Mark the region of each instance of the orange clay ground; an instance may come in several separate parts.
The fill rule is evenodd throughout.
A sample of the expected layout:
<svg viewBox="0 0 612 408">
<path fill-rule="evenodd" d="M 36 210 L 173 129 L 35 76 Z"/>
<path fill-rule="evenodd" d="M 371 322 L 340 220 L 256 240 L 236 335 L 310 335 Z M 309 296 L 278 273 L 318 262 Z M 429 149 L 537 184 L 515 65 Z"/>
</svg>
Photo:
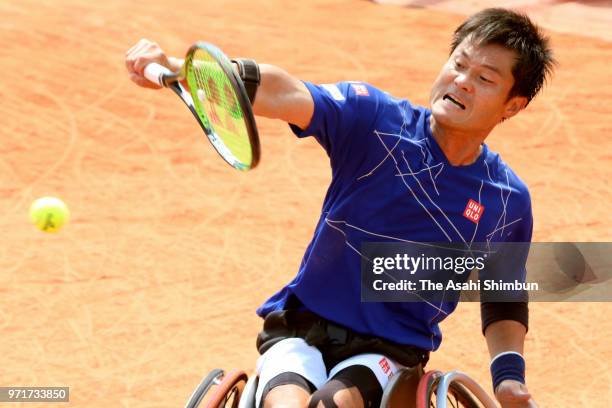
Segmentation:
<svg viewBox="0 0 612 408">
<path fill-rule="evenodd" d="M 238 173 L 221 162 L 179 100 L 168 91 L 153 92 L 138 88 L 127 79 L 123 53 L 142 36 L 156 40 L 172 55 L 182 55 L 192 42 L 202 39 L 217 44 L 231 56 L 248 56 L 283 67 L 300 78 L 316 82 L 364 80 L 420 104 L 427 104 L 429 87 L 446 58 L 451 31 L 464 17 L 444 10 L 444 2 L 430 2 L 432 8 L 398 7 L 357 0 L 304 1 L 183 1 L 177 11 L 167 2 L 5 0 L 0 3 L 0 286 L 0 385 L 70 386 L 70 404 L 27 404 L 35 406 L 114 407 L 182 407 L 200 378 L 213 367 L 252 369 L 257 355 L 253 342 L 261 323 L 253 310 L 294 275 L 313 230 L 330 174 L 326 155 L 313 140 L 297 141 L 284 123 L 258 118 L 263 154 L 261 166 L 251 173 Z M 612 241 L 610 206 L 611 188 L 612 43 L 597 34 L 597 24 L 584 15 L 610 22 L 611 8 L 565 3 L 538 8 L 532 16 L 544 22 L 561 64 L 552 82 L 524 113 L 497 128 L 488 141 L 531 187 L 535 220 L 534 241 Z M 612 305 L 589 303 L 533 303 L 526 349 L 529 388 L 542 407 L 607 407 L 612 399 Z M 465 304 L 443 324 L 445 340 L 428 367 L 446 370 L 459 367 L 489 387 L 488 358 L 480 327 L 478 304 Z M 72 223 L 57 235 L 43 234 L 30 225 L 26 215 L 32 199 L 45 195 L 61 196 L 72 209 Z"/>
</svg>

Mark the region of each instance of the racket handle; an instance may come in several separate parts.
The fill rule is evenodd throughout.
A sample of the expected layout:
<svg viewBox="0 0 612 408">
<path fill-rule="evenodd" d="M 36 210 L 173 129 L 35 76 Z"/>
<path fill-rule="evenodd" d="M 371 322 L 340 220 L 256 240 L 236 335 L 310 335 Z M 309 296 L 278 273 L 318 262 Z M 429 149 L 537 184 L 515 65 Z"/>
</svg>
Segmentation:
<svg viewBox="0 0 612 408">
<path fill-rule="evenodd" d="M 150 63 L 145 67 L 144 74 L 145 78 L 152 82 L 157 84 L 161 86 L 166 86 L 164 82 L 164 76 L 168 76 L 173 75 L 173 72 L 169 69 L 159 64 L 155 63 Z"/>
</svg>

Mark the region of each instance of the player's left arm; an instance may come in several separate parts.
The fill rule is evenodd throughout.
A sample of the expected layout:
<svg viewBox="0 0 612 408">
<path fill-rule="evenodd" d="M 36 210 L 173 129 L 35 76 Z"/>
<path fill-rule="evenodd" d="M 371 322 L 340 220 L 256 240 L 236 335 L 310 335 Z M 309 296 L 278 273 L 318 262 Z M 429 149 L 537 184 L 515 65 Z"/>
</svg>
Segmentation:
<svg viewBox="0 0 612 408">
<path fill-rule="evenodd" d="M 524 291 L 505 293 L 498 297 L 495 293 L 481 292 L 481 309 L 482 329 L 485 336 L 491 359 L 490 368 L 495 396 L 503 408 L 532 408 L 537 406 L 526 387 L 525 374 L 524 343 L 529 324 L 528 292 Z M 525 283 L 527 275 L 527 262 L 533 229 L 533 219 L 530 195 L 526 185 L 510 170 L 505 172 L 510 182 L 519 192 L 508 207 L 512 219 L 518 220 L 504 237 L 505 242 L 500 242 L 495 255 L 484 272 L 487 277 L 507 280 L 511 278 Z"/>
<path fill-rule="evenodd" d="M 523 356 L 524 342 L 527 329 L 523 324 L 515 320 L 499 320 L 488 325 L 485 330 L 485 335 L 491 359 L 491 370 L 494 382 L 495 396 L 503 408 L 528 408 L 537 407 L 525 384 L 525 369 Z"/>
</svg>

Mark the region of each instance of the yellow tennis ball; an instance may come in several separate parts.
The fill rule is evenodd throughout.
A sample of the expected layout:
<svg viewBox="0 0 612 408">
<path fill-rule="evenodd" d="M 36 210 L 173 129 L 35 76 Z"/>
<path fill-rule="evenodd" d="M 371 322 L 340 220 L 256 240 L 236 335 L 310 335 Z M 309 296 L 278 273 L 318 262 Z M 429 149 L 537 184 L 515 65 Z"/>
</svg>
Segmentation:
<svg viewBox="0 0 612 408">
<path fill-rule="evenodd" d="M 70 215 L 68 208 L 64 202 L 58 198 L 54 197 L 43 197 L 34 201 L 31 206 L 29 213 L 31 222 L 39 229 L 45 232 L 56 232 L 64 226 L 69 221 Z"/>
</svg>

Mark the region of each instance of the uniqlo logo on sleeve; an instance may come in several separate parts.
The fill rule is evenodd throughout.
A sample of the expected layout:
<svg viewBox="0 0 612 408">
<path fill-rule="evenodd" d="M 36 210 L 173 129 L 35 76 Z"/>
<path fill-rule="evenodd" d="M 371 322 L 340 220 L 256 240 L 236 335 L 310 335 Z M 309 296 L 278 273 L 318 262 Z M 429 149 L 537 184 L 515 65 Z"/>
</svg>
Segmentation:
<svg viewBox="0 0 612 408">
<path fill-rule="evenodd" d="M 484 211 L 484 206 L 474 200 L 470 199 L 464 211 L 463 216 L 475 223 L 478 223 Z"/>
<path fill-rule="evenodd" d="M 369 96 L 369 93 L 366 86 L 362 84 L 351 84 L 351 86 L 354 90 L 357 95 L 362 96 Z"/>
</svg>

